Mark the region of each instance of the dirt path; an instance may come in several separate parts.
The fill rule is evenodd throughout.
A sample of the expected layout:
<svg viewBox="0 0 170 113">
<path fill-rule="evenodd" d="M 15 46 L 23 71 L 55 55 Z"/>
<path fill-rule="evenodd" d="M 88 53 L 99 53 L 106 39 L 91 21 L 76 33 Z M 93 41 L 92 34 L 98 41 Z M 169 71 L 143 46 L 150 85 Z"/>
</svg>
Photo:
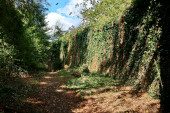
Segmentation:
<svg viewBox="0 0 170 113">
<path fill-rule="evenodd" d="M 62 88 L 62 85 L 70 78 L 68 77 L 63 77 L 57 76 L 57 73 L 53 72 L 49 73 L 47 73 L 47 75 L 42 78 L 39 82 L 39 86 L 38 90 L 39 94 L 38 95 L 34 95 L 27 99 L 26 102 L 33 104 L 34 104 L 34 109 L 28 112 L 32 112 L 50 113 L 72 113 L 72 109 L 76 108 L 82 100 L 81 98 L 76 96 L 76 92 L 71 90 Z"/>
<path fill-rule="evenodd" d="M 120 89 L 120 91 L 116 92 L 109 91 L 93 95 L 85 96 L 86 101 L 84 101 L 80 103 L 80 107 L 73 110 L 73 112 L 78 113 L 160 113 L 159 111 L 160 105 L 160 101 L 158 100 L 156 100 L 148 96 L 148 94 L 144 93 L 141 95 L 135 95 L 131 93 L 130 88 L 131 87 L 127 87 Z"/>
<path fill-rule="evenodd" d="M 22 108 L 18 110 L 16 110 L 18 106 L 17 105 L 11 109 L 6 109 L 6 111 L 1 113 L 158 113 L 159 111 L 160 105 L 160 101 L 152 98 L 146 93 L 144 93 L 139 95 L 135 95 L 131 93 L 131 87 L 123 87 L 117 92 L 109 90 L 110 91 L 107 90 L 103 92 L 96 93 L 92 95 L 84 95 L 83 99 L 73 90 L 68 89 L 63 87 L 63 85 L 71 78 L 69 77 L 64 77 L 60 76 L 55 72 L 50 72 L 52 73 L 48 73 L 43 77 L 35 84 L 35 80 L 31 77 L 23 79 L 30 84 L 31 82 L 32 86 L 36 86 L 38 91 L 35 91 L 39 93 L 31 93 L 28 98 L 24 99 L 23 103 L 24 103 Z M 3 109 L 1 110 L 0 112 L 4 110 Z M 100 89 L 95 89 L 98 90 Z"/>
<path fill-rule="evenodd" d="M 146 93 L 142 94 L 139 96 L 131 94 L 130 91 L 131 88 L 126 87 L 121 90 L 117 92 L 109 91 L 93 95 L 89 95 L 84 96 L 84 100 L 79 97 L 81 96 L 77 96 L 76 92 L 72 90 L 61 87 L 66 83 L 66 81 L 70 79 L 69 77 L 65 77 L 57 76 L 57 73 L 51 72 L 52 73 L 48 73 L 39 81 L 38 86 L 38 95 L 34 95 L 27 99 L 26 102 L 33 104 L 34 108 L 35 109 L 31 108 L 27 111 L 36 113 L 89 113 L 123 113 L 127 112 L 132 113 L 144 113 L 142 112 L 149 113 L 158 113 L 159 111 L 160 103 L 159 105 L 159 100 L 155 100 L 149 97 Z"/>
</svg>

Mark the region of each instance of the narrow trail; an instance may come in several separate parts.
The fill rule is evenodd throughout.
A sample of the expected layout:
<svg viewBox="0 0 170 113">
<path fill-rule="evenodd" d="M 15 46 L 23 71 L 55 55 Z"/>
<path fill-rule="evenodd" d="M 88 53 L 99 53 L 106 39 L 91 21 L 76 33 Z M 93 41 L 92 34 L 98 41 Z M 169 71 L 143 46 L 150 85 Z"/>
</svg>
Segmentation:
<svg viewBox="0 0 170 113">
<path fill-rule="evenodd" d="M 72 109 L 77 108 L 79 104 L 82 100 L 83 101 L 80 97 L 76 96 L 76 92 L 75 91 L 63 88 L 62 89 L 62 85 L 69 79 L 69 77 L 65 77 L 57 76 L 57 73 L 55 72 L 48 72 L 39 82 L 38 95 L 34 95 L 27 99 L 26 102 L 33 104 L 34 104 L 35 107 L 33 108 L 36 108 L 30 111 L 29 112 L 51 113 L 72 113 Z"/>
<path fill-rule="evenodd" d="M 24 110 L 24 113 L 127 113 L 125 112 L 132 113 L 158 113 L 159 111 L 160 105 L 160 101 L 151 98 L 145 93 L 138 96 L 136 94 L 136 96 L 130 93 L 130 87 L 123 87 L 117 92 L 109 91 L 93 94 L 95 95 L 85 95 L 82 100 L 80 95 L 76 93 L 76 91 L 63 87 L 64 85 L 70 78 L 69 76 L 65 76 L 65 77 L 60 76 L 55 72 L 49 72 L 39 80 L 38 84 L 36 84 L 38 88 L 38 94 L 33 94 L 29 96 L 30 97 L 25 100 L 26 103 L 30 103 L 32 105 L 31 107 Z M 26 79 L 29 81 L 31 80 Z"/>
</svg>

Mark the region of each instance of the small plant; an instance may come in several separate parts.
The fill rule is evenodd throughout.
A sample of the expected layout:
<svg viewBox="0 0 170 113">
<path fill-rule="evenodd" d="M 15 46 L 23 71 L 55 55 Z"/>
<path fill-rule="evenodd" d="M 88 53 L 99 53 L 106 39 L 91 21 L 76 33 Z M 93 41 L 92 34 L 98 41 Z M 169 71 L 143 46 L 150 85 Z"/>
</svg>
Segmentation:
<svg viewBox="0 0 170 113">
<path fill-rule="evenodd" d="M 86 93 L 82 90 L 81 89 L 79 93 L 81 94 L 85 94 Z"/>
</svg>

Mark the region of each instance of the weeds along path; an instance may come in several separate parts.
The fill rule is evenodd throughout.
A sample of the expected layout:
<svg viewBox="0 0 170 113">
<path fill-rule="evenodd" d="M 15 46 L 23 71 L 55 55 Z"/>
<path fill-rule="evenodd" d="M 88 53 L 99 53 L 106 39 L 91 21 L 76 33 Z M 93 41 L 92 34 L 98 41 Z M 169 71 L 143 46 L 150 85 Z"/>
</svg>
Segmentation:
<svg viewBox="0 0 170 113">
<path fill-rule="evenodd" d="M 62 86 L 69 78 L 70 77 L 65 77 L 57 76 L 57 73 L 55 72 L 48 72 L 44 77 L 39 80 L 38 87 L 38 95 L 33 95 L 25 101 L 32 104 L 34 104 L 34 110 L 30 111 L 32 112 L 49 113 L 71 113 L 74 108 L 78 107 L 78 104 L 82 101 L 84 100 L 80 99 L 82 98 L 76 97 L 76 92 L 71 90 L 62 88 Z"/>
</svg>

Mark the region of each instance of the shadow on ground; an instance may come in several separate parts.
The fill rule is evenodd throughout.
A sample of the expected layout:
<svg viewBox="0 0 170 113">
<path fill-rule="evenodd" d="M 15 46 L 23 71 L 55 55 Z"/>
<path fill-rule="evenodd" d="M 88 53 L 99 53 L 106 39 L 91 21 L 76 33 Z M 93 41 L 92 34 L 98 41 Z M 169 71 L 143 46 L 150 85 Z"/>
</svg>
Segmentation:
<svg viewBox="0 0 170 113">
<path fill-rule="evenodd" d="M 66 81 L 70 79 L 69 77 L 65 77 L 57 76 L 57 73 L 53 72 L 50 72 L 37 81 L 34 78 L 30 77 L 23 78 L 25 82 L 30 84 L 30 86 L 34 86 L 35 87 L 37 91 L 34 91 L 37 93 L 30 93 L 28 97 L 23 99 L 20 98 L 20 101 L 22 101 L 22 106 L 18 107 L 11 107 L 5 106 L 2 108 L 0 110 L 5 113 L 72 113 L 72 110 L 78 107 L 80 102 L 84 101 L 79 95 L 78 97 L 76 92 L 62 87 L 66 82 Z"/>
</svg>

